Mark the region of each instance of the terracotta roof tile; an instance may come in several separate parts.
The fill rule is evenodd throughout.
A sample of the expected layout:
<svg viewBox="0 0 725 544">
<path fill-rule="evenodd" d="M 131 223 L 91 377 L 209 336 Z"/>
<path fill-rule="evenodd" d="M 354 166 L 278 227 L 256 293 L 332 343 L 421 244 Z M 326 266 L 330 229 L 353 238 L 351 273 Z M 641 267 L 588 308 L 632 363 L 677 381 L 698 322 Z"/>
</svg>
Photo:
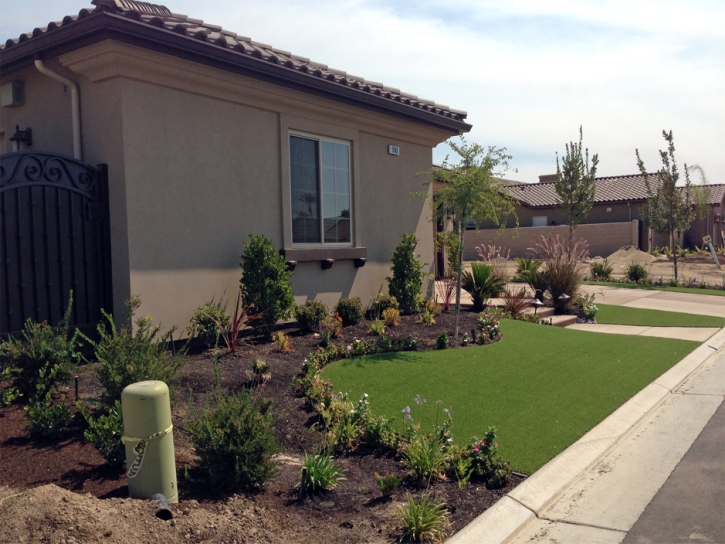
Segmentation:
<svg viewBox="0 0 725 544">
<path fill-rule="evenodd" d="M 463 123 L 467 116 L 466 111 L 458 110 L 404 93 L 398 89 L 350 75 L 343 71 L 332 69 L 327 66 L 293 54 L 230 32 L 217 25 L 213 25 L 181 14 L 176 14 L 164 6 L 133 0 L 92 0 L 95 8 L 81 10 L 77 16 L 67 16 L 59 23 L 50 23 L 47 27 L 35 29 L 32 33 L 22 34 L 19 38 L 7 40 L 4 45 L 0 44 L 0 52 L 14 47 L 19 43 L 34 39 L 47 33 L 58 27 L 72 24 L 98 10 L 109 12 L 152 26 L 186 36 L 246 55 L 251 55 L 270 63 L 277 64 L 313 77 L 322 78 L 342 86 L 349 86 L 355 89 L 409 105 Z"/>
<path fill-rule="evenodd" d="M 645 201 L 647 197 L 647 191 L 643 176 L 639 174 L 630 175 L 596 178 L 595 203 L 601 203 L 629 201 Z M 531 208 L 542 207 L 552 207 L 558 205 L 558 199 L 555 188 L 555 182 L 546 181 L 542 183 L 511 185 L 506 187 L 506 191 L 523 205 Z M 710 185 L 708 204 L 722 203 L 725 193 L 725 185 Z M 651 179 L 657 177 L 650 175 Z"/>
</svg>

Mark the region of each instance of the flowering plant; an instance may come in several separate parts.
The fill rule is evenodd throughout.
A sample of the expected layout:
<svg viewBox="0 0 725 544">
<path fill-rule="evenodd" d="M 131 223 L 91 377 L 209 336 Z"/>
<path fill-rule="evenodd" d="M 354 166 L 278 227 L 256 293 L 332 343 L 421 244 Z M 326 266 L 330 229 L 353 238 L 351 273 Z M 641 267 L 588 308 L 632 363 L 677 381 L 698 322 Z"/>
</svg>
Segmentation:
<svg viewBox="0 0 725 544">
<path fill-rule="evenodd" d="M 478 323 L 481 330 L 480 339 L 480 343 L 485 344 L 494 341 L 500 333 L 500 324 L 498 319 L 489 313 L 483 311 L 478 318 Z"/>
<path fill-rule="evenodd" d="M 597 314 L 598 310 L 597 306 L 592 303 L 587 305 L 582 308 L 582 313 L 585 319 L 589 320 L 593 320 Z"/>
<path fill-rule="evenodd" d="M 499 488 L 505 486 L 508 481 L 511 471 L 509 463 L 499 456 L 496 438 L 496 427 L 489 427 L 483 439 L 481 440 L 474 436 L 467 448 L 467 454 L 470 461 L 470 466 L 474 475 L 485 480 L 489 488 Z"/>
</svg>

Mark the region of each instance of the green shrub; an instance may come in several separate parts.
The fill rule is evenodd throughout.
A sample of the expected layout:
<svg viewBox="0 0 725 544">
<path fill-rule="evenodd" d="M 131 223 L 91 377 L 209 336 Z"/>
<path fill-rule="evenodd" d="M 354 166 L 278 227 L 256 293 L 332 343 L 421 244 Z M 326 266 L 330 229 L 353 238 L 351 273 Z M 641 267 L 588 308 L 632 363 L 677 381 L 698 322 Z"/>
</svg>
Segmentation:
<svg viewBox="0 0 725 544">
<path fill-rule="evenodd" d="M 392 308 L 398 310 L 399 306 L 397 299 L 395 297 L 388 294 L 380 294 L 372 303 L 368 311 L 369 319 L 377 319 L 382 317 L 385 311 Z"/>
<path fill-rule="evenodd" d="M 402 480 L 402 478 L 396 476 L 388 473 L 382 476 L 381 476 L 375 472 L 375 478 L 376 484 L 381 491 L 384 498 L 388 498 L 391 497 L 394 491 L 397 486 Z"/>
<path fill-rule="evenodd" d="M 370 325 L 368 330 L 369 334 L 379 336 L 387 331 L 385 323 L 377 318 L 376 320 L 372 321 Z"/>
<path fill-rule="evenodd" d="M 591 274 L 593 279 L 597 281 L 609 281 L 614 268 L 609 264 L 608 259 L 605 258 L 602 262 L 597 262 L 591 265 Z"/>
<path fill-rule="evenodd" d="M 159 380 L 169 385 L 174 382 L 180 369 L 186 361 L 184 356 L 173 356 L 166 350 L 172 330 L 165 335 L 161 335 L 162 325 L 153 326 L 150 317 L 139 318 L 135 320 L 136 332 L 133 332 L 134 316 L 141 303 L 140 297 L 135 296 L 126 301 L 126 322 L 118 331 L 111 315 L 103 312 L 107 325 L 99 324 L 97 328 L 99 338 L 97 342 L 85 337 L 93 345 L 95 358 L 101 365 L 97 371 L 103 390 L 104 399 L 110 407 L 120 398 L 122 390 L 128 385 L 142 380 Z"/>
<path fill-rule="evenodd" d="M 79 402 L 76 405 L 88 424 L 88 428 L 84 432 L 84 436 L 104 458 L 109 466 L 120 469 L 125 463 L 125 447 L 121 440 L 123 432 L 122 406 L 120 400 L 116 400 L 113 407 L 108 410 L 106 414 L 95 417 L 91 414 L 87 407 Z"/>
<path fill-rule="evenodd" d="M 375 448 L 390 447 L 394 447 L 396 443 L 396 436 L 393 429 L 393 420 L 380 416 L 377 418 L 369 419 L 366 425 L 364 435 L 364 439 L 367 444 Z"/>
<path fill-rule="evenodd" d="M 361 322 L 364 318 L 365 313 L 360 299 L 356 296 L 351 298 L 341 298 L 338 302 L 335 308 L 335 311 L 342 320 L 342 326 L 348 326 L 355 325 Z"/>
<path fill-rule="evenodd" d="M 261 312 L 260 320 L 262 331 L 269 333 L 272 327 L 278 320 L 289 318 L 294 308 L 294 297 L 290 279 L 292 273 L 288 270 L 285 258 L 276 252 L 273 243 L 263 235 L 257 235 L 249 234 L 250 241 L 244 243 L 245 252 L 241 257 L 241 266 L 243 270 L 243 276 L 240 281 L 243 305 L 253 304 L 255 312 Z"/>
<path fill-rule="evenodd" d="M 221 301 L 217 303 L 210 301 L 196 308 L 194 311 L 189 329 L 192 336 L 199 338 L 208 348 L 216 347 L 224 331 L 228 328 L 231 317 L 226 310 L 226 305 Z"/>
<path fill-rule="evenodd" d="M 415 542 L 443 542 L 450 525 L 448 512 L 444 502 L 437 502 L 427 494 L 423 493 L 417 503 L 410 493 L 406 492 L 407 503 L 398 507 L 397 516 L 404 526 L 403 533 L 403 539 Z"/>
<path fill-rule="evenodd" d="M 218 387 L 213 407 L 207 399 L 206 407 L 200 412 L 193 410 L 194 418 L 184 426 L 199 457 L 197 468 L 204 476 L 204 480 L 213 488 L 229 492 L 248 491 L 263 487 L 266 481 L 275 475 L 277 467 L 272 457 L 282 449 L 274 436 L 275 419 L 272 412 L 272 402 L 266 399 L 252 399 L 250 393 L 246 390 L 228 394 Z"/>
<path fill-rule="evenodd" d="M 647 283 L 649 276 L 648 270 L 644 264 L 632 262 L 626 266 L 626 277 L 631 281 L 637 283 Z"/>
<path fill-rule="evenodd" d="M 449 343 L 449 339 L 448 335 L 446 331 L 444 331 L 437 337 L 436 342 L 437 349 L 444 349 L 448 348 Z"/>
<path fill-rule="evenodd" d="M 465 271 L 462 274 L 461 287 L 471 295 L 473 300 L 473 311 L 478 312 L 482 311 L 486 302 L 491 298 L 503 292 L 505 284 L 504 280 L 494 274 L 492 266 L 474 262 L 471 265 L 471 272 Z"/>
<path fill-rule="evenodd" d="M 296 306 L 295 315 L 299 327 L 304 331 L 314 331 L 318 329 L 321 323 L 330 313 L 329 308 L 323 302 L 316 300 L 308 300 L 305 304 Z"/>
<path fill-rule="evenodd" d="M 42 399 L 58 385 L 70 381 L 72 368 L 80 360 L 78 336 L 78 329 L 70 336 L 69 325 L 73 302 L 73 293 L 71 292 L 68 306 L 61 321 L 54 327 L 45 322 L 37 323 L 29 319 L 25 323 L 23 331 L 23 339 L 10 337 L 0 345 L 0 369 L 5 377 L 12 377 L 14 386 L 20 394 L 30 398 Z M 45 376 L 41 384 L 40 376 Z"/>
<path fill-rule="evenodd" d="M 413 475 L 418 482 L 422 484 L 428 484 L 431 480 L 441 477 L 445 468 L 448 456 L 445 447 L 437 438 L 430 436 L 421 434 L 417 434 L 407 445 L 402 459 L 404 464 L 412 471 Z"/>
<path fill-rule="evenodd" d="M 483 440 L 479 440 L 474 436 L 468 447 L 468 456 L 470 460 L 470 465 L 474 474 L 485 481 L 487 486 L 491 489 L 497 489 L 505 486 L 508 482 L 511 472 L 510 464 L 499 455 L 498 450 L 498 444 L 496 441 L 496 429 L 493 427 L 489 427 Z"/>
<path fill-rule="evenodd" d="M 417 239 L 415 234 L 403 234 L 401 242 L 397 245 L 392 258 L 392 268 L 393 274 L 392 278 L 387 278 L 389 285 L 388 289 L 391 296 L 395 297 L 402 312 L 406 314 L 411 314 L 417 312 L 419 298 L 422 292 L 423 266 L 416 257 L 414 252 L 417 245 Z"/>
<path fill-rule="evenodd" d="M 341 475 L 344 471 L 333 462 L 331 454 L 324 451 L 313 455 L 304 454 L 303 465 L 303 480 L 306 492 L 313 493 L 323 490 L 331 490 L 338 486 L 340 482 L 346 479 Z"/>
<path fill-rule="evenodd" d="M 72 420 L 69 406 L 64 399 L 58 404 L 53 404 L 52 399 L 52 394 L 49 390 L 43 397 L 37 397 L 32 399 L 25 408 L 27 419 L 27 428 L 29 433 L 32 437 L 51 438 L 57 438 Z"/>
</svg>

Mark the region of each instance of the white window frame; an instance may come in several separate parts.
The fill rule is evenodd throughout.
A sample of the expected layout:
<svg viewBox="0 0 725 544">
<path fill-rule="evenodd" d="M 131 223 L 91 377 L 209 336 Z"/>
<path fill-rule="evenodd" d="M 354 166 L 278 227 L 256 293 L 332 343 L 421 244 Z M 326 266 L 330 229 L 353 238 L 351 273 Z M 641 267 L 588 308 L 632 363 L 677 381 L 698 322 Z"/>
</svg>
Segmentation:
<svg viewBox="0 0 725 544">
<path fill-rule="evenodd" d="M 348 148 L 348 175 L 349 197 L 350 201 L 349 212 L 350 231 L 349 235 L 350 241 L 341 243 L 329 243 L 325 242 L 324 230 L 323 193 L 322 187 L 321 164 L 318 164 L 318 187 L 320 202 L 319 206 L 320 214 L 319 220 L 320 226 L 320 242 L 310 243 L 300 243 L 293 240 L 294 233 L 290 232 L 291 247 L 296 248 L 315 248 L 354 247 L 354 232 L 353 201 L 354 197 L 353 188 L 353 160 L 352 156 L 353 148 L 352 142 L 340 139 L 332 138 L 315 134 L 298 131 L 288 131 L 287 138 L 287 148 L 290 149 L 290 137 L 296 137 L 311 140 L 318 142 L 318 146 L 322 142 L 326 142 L 344 145 Z M 290 152 L 288 165 L 289 169 L 289 184 L 288 188 L 290 203 L 292 202 L 292 158 Z M 321 160 L 321 148 L 318 147 L 318 160 Z M 290 206 L 290 221 L 294 220 Z"/>
<path fill-rule="evenodd" d="M 532 227 L 538 227 L 547 226 L 548 217 L 546 216 L 533 216 L 532 219 Z M 537 219 L 539 220 L 543 219 L 543 225 L 537 225 L 535 224 Z"/>
</svg>

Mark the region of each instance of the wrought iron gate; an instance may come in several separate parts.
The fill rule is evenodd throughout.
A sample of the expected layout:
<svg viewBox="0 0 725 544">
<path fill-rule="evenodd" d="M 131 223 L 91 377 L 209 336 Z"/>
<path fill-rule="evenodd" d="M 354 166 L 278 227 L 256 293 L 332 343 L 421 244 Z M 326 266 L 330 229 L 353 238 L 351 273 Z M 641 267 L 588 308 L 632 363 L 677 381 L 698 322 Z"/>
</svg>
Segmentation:
<svg viewBox="0 0 725 544">
<path fill-rule="evenodd" d="M 65 155 L 37 152 L 18 152 L 0 156 L 0 336 L 19 334 L 27 318 L 56 324 L 67 308 L 70 290 L 74 298 L 71 325 L 87 333 L 92 332 L 102 317 L 101 309 L 112 312 L 112 289 L 110 267 L 110 233 L 109 228 L 107 166 L 101 164 L 97 169 Z"/>
</svg>

